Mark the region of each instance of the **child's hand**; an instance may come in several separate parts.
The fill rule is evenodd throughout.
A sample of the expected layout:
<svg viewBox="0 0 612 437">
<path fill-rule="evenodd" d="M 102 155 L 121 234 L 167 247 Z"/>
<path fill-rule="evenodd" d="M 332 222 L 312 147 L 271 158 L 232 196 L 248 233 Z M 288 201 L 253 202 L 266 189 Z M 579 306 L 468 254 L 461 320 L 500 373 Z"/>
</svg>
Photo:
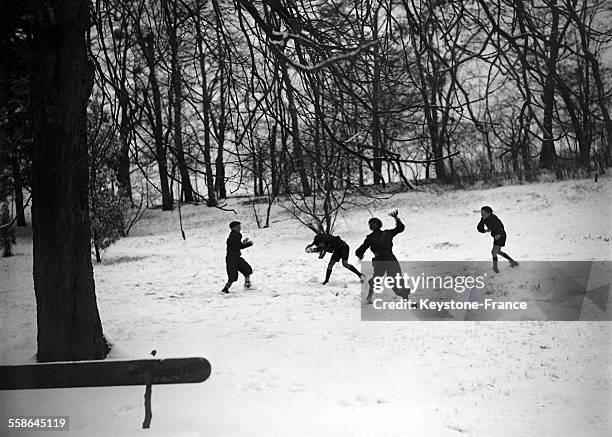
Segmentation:
<svg viewBox="0 0 612 437">
<path fill-rule="evenodd" d="M 397 218 L 399 213 L 398 210 L 394 210 L 392 211 L 391 211 L 388 215 L 394 218 Z"/>
<path fill-rule="evenodd" d="M 496 240 L 498 240 L 502 237 L 499 235 L 495 235 L 494 238 Z"/>
</svg>

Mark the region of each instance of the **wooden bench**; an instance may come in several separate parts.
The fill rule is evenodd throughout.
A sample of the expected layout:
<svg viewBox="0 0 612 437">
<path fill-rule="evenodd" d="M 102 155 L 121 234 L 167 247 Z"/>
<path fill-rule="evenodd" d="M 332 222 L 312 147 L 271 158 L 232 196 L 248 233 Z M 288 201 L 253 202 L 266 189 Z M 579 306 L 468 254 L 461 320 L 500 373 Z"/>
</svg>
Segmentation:
<svg viewBox="0 0 612 437">
<path fill-rule="evenodd" d="M 15 390 L 120 386 L 145 385 L 145 415 L 142 428 L 149 428 L 152 417 L 151 402 L 151 393 L 152 385 L 160 384 L 198 383 L 206 381 L 211 373 L 210 363 L 203 357 L 187 358 L 83 361 L 40 363 L 24 365 L 6 366 L 0 366 L 0 390 Z"/>
</svg>

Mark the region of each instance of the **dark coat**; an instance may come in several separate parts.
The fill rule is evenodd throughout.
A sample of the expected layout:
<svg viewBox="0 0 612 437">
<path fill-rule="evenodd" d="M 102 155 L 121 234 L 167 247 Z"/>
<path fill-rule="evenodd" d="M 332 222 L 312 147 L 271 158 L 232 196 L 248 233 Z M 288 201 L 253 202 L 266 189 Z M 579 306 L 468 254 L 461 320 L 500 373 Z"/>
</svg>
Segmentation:
<svg viewBox="0 0 612 437">
<path fill-rule="evenodd" d="M 499 234 L 502 238 L 506 236 L 505 230 L 503 224 L 499 218 L 496 215 L 492 214 L 486 219 L 481 219 L 477 226 L 477 230 L 481 233 L 485 233 L 487 229 L 490 230 L 492 238 Z"/>
<path fill-rule="evenodd" d="M 227 239 L 227 257 L 241 257 L 241 249 L 243 249 L 252 246 L 253 242 L 242 243 L 242 234 L 236 231 L 232 230 L 229 235 Z"/>
<path fill-rule="evenodd" d="M 315 236 L 312 244 L 318 247 L 321 251 L 332 253 L 348 244 L 339 237 L 328 234 L 319 234 Z"/>
<path fill-rule="evenodd" d="M 393 243 L 393 238 L 399 233 L 403 232 L 406 226 L 398 219 L 396 219 L 396 225 L 394 229 L 391 229 L 374 231 L 368 235 L 361 246 L 355 252 L 356 256 L 361 259 L 364 255 L 366 250 L 369 248 L 374 255 L 375 260 L 395 259 L 392 251 Z"/>
</svg>

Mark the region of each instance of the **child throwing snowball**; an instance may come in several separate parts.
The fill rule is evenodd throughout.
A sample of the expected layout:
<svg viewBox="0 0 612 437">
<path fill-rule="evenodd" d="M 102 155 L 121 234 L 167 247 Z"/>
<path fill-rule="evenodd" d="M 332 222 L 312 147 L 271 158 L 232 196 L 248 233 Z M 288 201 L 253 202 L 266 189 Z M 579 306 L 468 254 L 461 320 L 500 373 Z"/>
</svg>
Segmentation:
<svg viewBox="0 0 612 437">
<path fill-rule="evenodd" d="M 493 212 L 492 208 L 488 206 L 483 206 L 481 209 L 481 219 L 477 226 L 477 230 L 481 233 L 485 233 L 490 232 L 493 239 L 493 248 L 491 252 L 493 263 L 493 270 L 497 273 L 499 273 L 498 266 L 498 254 L 510 261 L 510 267 L 515 267 L 520 264 L 514 260 L 507 254 L 500 249 L 505 245 L 507 236 L 502 222 Z"/>
<path fill-rule="evenodd" d="M 373 275 L 369 281 L 369 291 L 366 300 L 367 304 L 372 304 L 375 277 L 394 277 L 401 274 L 401 267 L 393 252 L 393 238 L 398 234 L 404 231 L 405 226 L 399 218 L 397 209 L 389 213 L 389 216 L 393 217 L 395 221 L 395 227 L 391 229 L 382 230 L 382 221 L 377 218 L 371 218 L 368 222 L 369 227 L 372 232 L 367 236 L 363 244 L 354 252 L 361 261 L 368 247 L 374 255 L 372 261 L 373 271 Z M 410 288 L 401 288 L 397 285 L 393 287 L 394 294 L 407 300 L 410 293 Z"/>
<path fill-rule="evenodd" d="M 250 276 L 253 272 L 251 266 L 241 257 L 241 250 L 254 245 L 248 238 L 242 239 L 241 228 L 241 222 L 234 221 L 229 224 L 231 231 L 227 239 L 226 270 L 227 270 L 228 280 L 221 292 L 227 294 L 232 284 L 237 281 L 239 271 L 245 278 L 245 288 L 249 289 L 253 286 L 250 281 Z"/>
<path fill-rule="evenodd" d="M 359 277 L 362 282 L 366 278 L 363 274 L 348 262 L 350 251 L 349 245 L 339 237 L 328 234 L 317 234 L 311 244 L 306 247 L 306 252 L 311 253 L 319 253 L 319 259 L 323 259 L 326 253 L 332 253 L 331 258 L 327 266 L 326 275 L 323 285 L 327 284 L 330 278 L 333 267 L 338 261 L 342 260 L 342 265 Z"/>
</svg>

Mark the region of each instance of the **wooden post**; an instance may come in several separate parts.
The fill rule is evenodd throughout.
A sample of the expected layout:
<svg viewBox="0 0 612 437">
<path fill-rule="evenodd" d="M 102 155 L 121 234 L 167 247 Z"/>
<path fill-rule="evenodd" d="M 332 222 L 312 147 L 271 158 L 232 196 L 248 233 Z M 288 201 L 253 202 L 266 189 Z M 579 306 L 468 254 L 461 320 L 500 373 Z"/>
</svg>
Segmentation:
<svg viewBox="0 0 612 437">
<path fill-rule="evenodd" d="M 145 389 L 145 393 L 144 397 L 145 401 L 145 415 L 143 423 L 143 429 L 149 429 L 152 417 L 151 402 L 152 384 L 147 384 Z"/>
<path fill-rule="evenodd" d="M 144 397 L 145 403 L 145 417 L 143 423 L 143 429 L 149 429 L 152 416 L 151 402 L 152 384 L 152 373 L 150 370 L 147 372 L 148 376 L 148 381 L 145 388 L 145 393 Z M 156 350 L 152 350 L 151 354 L 154 358 L 156 354 Z M 180 206 L 180 199 L 179 204 Z"/>
</svg>

